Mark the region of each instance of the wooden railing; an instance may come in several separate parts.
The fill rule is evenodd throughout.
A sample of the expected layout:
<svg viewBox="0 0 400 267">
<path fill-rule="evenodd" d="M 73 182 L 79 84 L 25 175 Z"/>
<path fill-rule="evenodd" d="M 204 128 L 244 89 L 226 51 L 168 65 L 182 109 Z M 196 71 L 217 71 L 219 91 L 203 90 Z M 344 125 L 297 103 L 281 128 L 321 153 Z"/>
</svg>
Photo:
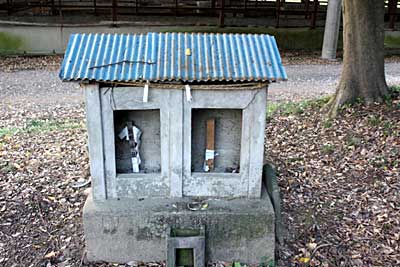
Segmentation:
<svg viewBox="0 0 400 267">
<path fill-rule="evenodd" d="M 281 27 L 281 21 L 290 17 L 294 17 L 308 21 L 309 26 L 313 28 L 317 27 L 317 20 L 325 18 L 328 0 L 200 0 L 198 1 L 192 0 L 84 0 L 0 0 L 0 10 L 10 15 L 17 15 L 27 10 L 31 10 L 34 13 L 50 15 L 63 15 L 63 11 L 85 11 L 93 12 L 94 15 L 103 14 L 110 14 L 113 21 L 117 21 L 119 15 L 136 15 L 143 16 L 147 15 L 168 16 L 219 16 L 219 26 L 224 26 L 224 19 L 225 15 L 230 14 L 234 16 L 251 17 L 260 17 L 275 18 L 277 27 Z M 397 0 L 386 0 L 386 12 L 385 19 L 389 24 L 389 28 L 395 29 L 397 21 L 400 18 L 397 6 Z"/>
</svg>

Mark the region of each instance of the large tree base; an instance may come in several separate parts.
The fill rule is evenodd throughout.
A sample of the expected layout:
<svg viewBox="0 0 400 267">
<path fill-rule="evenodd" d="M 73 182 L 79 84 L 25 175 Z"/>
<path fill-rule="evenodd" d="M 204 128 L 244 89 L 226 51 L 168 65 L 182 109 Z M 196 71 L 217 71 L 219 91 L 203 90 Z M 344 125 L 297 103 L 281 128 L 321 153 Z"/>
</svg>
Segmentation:
<svg viewBox="0 0 400 267">
<path fill-rule="evenodd" d="M 327 111 L 330 118 L 334 118 L 338 115 L 339 111 L 344 105 L 348 104 L 352 104 L 356 102 L 364 102 L 365 104 L 380 103 L 385 99 L 389 98 L 389 93 L 385 80 L 381 81 L 376 81 L 376 85 L 374 90 L 361 91 L 357 90 L 359 87 L 352 86 L 350 83 L 342 81 L 337 88 L 336 92 L 330 100 L 325 107 Z"/>
<path fill-rule="evenodd" d="M 351 0 L 343 2 L 344 23 L 343 40 L 343 47 L 344 51 L 342 76 L 338 87 L 336 93 L 329 103 L 329 116 L 333 117 L 337 115 L 340 108 L 345 104 L 360 101 L 367 103 L 381 102 L 388 94 L 388 90 L 385 79 L 384 64 L 384 1 L 380 0 Z"/>
</svg>

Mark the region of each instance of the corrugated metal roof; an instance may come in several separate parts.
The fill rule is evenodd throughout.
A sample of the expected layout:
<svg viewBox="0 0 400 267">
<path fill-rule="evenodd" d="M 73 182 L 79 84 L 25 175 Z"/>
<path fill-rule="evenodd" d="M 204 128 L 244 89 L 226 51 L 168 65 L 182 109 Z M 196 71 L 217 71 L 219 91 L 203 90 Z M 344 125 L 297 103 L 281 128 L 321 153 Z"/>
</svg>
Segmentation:
<svg viewBox="0 0 400 267">
<path fill-rule="evenodd" d="M 136 81 L 184 81 L 188 82 L 197 81 L 267 81 L 286 80 L 287 76 L 282 64 L 274 36 L 251 34 L 175 33 L 149 33 L 147 34 L 75 34 L 71 35 L 59 75 L 63 81 L 80 80 L 110 81 L 114 82 L 121 81 L 125 82 Z"/>
</svg>

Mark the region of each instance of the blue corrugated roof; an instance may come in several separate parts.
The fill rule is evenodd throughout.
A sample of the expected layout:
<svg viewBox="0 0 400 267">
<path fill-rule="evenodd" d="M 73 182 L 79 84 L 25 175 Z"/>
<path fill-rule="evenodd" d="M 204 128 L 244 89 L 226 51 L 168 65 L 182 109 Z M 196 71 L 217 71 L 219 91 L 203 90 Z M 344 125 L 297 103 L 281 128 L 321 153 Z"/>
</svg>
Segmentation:
<svg viewBox="0 0 400 267">
<path fill-rule="evenodd" d="M 62 80 L 67 81 L 89 80 L 114 82 L 121 81 L 125 82 L 138 81 L 184 81 L 188 82 L 197 81 L 267 81 L 286 80 L 287 76 L 281 61 L 275 38 L 268 35 L 244 34 L 182 33 L 150 33 L 146 34 L 75 34 L 71 35 L 59 75 Z"/>
</svg>

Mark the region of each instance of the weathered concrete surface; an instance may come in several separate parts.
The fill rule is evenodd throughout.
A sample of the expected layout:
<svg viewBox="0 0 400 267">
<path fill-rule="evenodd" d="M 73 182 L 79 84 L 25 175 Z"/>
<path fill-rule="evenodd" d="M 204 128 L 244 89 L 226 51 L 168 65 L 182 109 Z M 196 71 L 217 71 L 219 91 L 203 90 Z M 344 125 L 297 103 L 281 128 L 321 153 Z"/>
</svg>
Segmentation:
<svg viewBox="0 0 400 267">
<path fill-rule="evenodd" d="M 259 198 L 261 194 L 262 168 L 263 161 L 265 120 L 266 113 L 267 93 L 267 88 L 259 88 L 250 90 L 241 90 L 237 89 L 231 90 L 192 90 L 192 102 L 184 101 L 183 108 L 183 195 L 187 196 L 212 197 L 240 197 Z M 238 109 L 242 111 L 240 149 L 240 173 L 233 173 L 211 172 L 208 173 L 192 171 L 192 150 L 192 141 L 198 141 L 198 138 L 192 138 L 192 134 L 196 135 L 196 131 L 192 132 L 192 119 L 197 119 L 192 117 L 192 112 L 197 109 Z M 238 141 L 231 137 L 232 145 L 237 145 Z M 205 156 L 203 151 L 201 157 Z"/>
<path fill-rule="evenodd" d="M 120 27 L 116 28 L 108 25 L 72 26 L 26 25 L 0 24 L 0 32 L 5 33 L 19 40 L 19 45 L 14 49 L 9 49 L 11 54 L 25 53 L 30 54 L 52 54 L 54 53 L 61 54 L 65 51 L 70 35 L 76 33 L 144 33 L 150 31 L 161 31 L 164 27 L 154 27 L 134 26 Z"/>
<path fill-rule="evenodd" d="M 258 199 L 209 200 L 209 208 L 204 211 L 191 211 L 187 209 L 188 198 L 173 198 L 169 199 L 157 198 L 150 198 L 142 200 L 131 199 L 127 201 L 109 200 L 102 202 L 93 202 L 91 195 L 86 201 L 83 212 L 84 228 L 88 261 L 103 261 L 124 263 L 132 260 L 151 261 L 166 260 L 166 230 L 168 226 L 180 228 L 187 227 L 195 228 L 205 224 L 206 232 L 206 260 L 237 261 L 256 264 L 274 259 L 274 212 L 268 196 L 264 190 L 262 198 Z"/>
<path fill-rule="evenodd" d="M 241 25 L 236 25 L 233 27 L 227 27 L 222 30 L 212 25 L 217 25 L 217 18 L 202 18 L 207 20 L 203 23 L 197 23 L 200 17 L 195 18 L 196 22 L 184 22 L 184 20 L 193 20 L 193 18 L 181 17 L 179 22 L 167 23 L 165 22 L 157 23 L 158 17 L 153 21 L 147 21 L 144 23 L 134 23 L 135 18 L 130 16 L 130 23 L 119 22 L 116 28 L 112 22 L 103 22 L 92 24 L 57 24 L 35 23 L 22 23 L 6 21 L 0 21 L 0 33 L 7 35 L 9 40 L 16 40 L 17 42 L 13 42 L 11 47 L 8 45 L 3 47 L 4 51 L 0 51 L 9 54 L 51 54 L 55 53 L 59 54 L 64 53 L 70 34 L 77 33 L 138 33 L 174 31 L 180 31 L 219 32 L 223 31 L 255 33 L 265 33 L 273 35 L 277 38 L 280 49 L 287 50 L 317 50 L 321 49 L 323 40 L 323 30 L 320 29 L 310 30 L 307 25 L 305 28 L 290 28 L 288 29 L 267 27 L 276 23 L 269 24 L 265 18 L 255 20 L 261 21 L 261 24 L 248 22 L 250 18 L 246 18 L 247 22 Z M 392 43 L 386 46 L 386 48 L 398 48 L 393 52 L 389 49 L 387 52 L 395 53 L 400 45 Z M 386 36 L 392 38 L 396 35 L 396 31 L 385 31 Z M 144 15 L 140 17 L 135 19 L 143 19 Z M 208 25 L 213 20 L 216 22 Z M 324 21 L 320 21 L 322 27 Z M 227 19 L 224 21 L 229 25 Z M 280 21 L 282 22 L 287 21 L 287 19 Z"/>
<path fill-rule="evenodd" d="M 342 0 L 330 0 L 328 4 L 326 20 L 325 27 L 323 44 L 322 49 L 322 58 L 332 60 L 336 58 L 336 53 L 338 46 L 339 35 L 340 29 L 341 20 L 342 6 Z"/>
<path fill-rule="evenodd" d="M 194 267 L 203 267 L 206 265 L 205 258 L 205 228 L 202 226 L 201 228 L 189 229 L 175 229 L 167 228 L 167 267 L 171 267 L 192 265 Z"/>
<path fill-rule="evenodd" d="M 103 200 L 107 198 L 107 193 L 105 171 L 103 156 L 104 146 L 104 138 L 102 130 L 98 130 L 102 128 L 102 116 L 98 116 L 101 114 L 100 90 L 96 84 L 85 85 L 86 113 L 86 122 L 88 133 L 88 144 L 90 163 L 90 171 L 92 178 L 92 189 L 94 193 L 94 199 L 99 200 Z"/>
<path fill-rule="evenodd" d="M 87 123 L 89 135 L 89 151 L 91 166 L 91 175 L 94 182 L 93 193 L 95 199 L 108 199 L 150 197 L 177 197 L 184 196 L 211 197 L 240 197 L 259 198 L 261 194 L 262 171 L 267 93 L 266 88 L 212 90 L 208 89 L 192 90 L 193 99 L 187 102 L 182 88 L 159 88 L 150 86 L 148 103 L 142 101 L 143 87 L 118 87 L 111 90 L 106 87 L 99 88 L 91 84 L 87 89 L 92 93 L 86 93 Z M 192 110 L 207 109 L 202 118 L 224 113 L 217 122 L 217 152 L 221 152 L 221 158 L 216 160 L 219 172 L 192 172 L 192 162 L 202 162 L 205 150 L 203 146 L 205 135 L 192 130 Z M 131 119 L 136 120 L 141 128 L 144 142 L 141 156 L 145 164 L 141 167 L 157 170 L 144 173 L 120 173 L 129 167 L 128 156 L 129 150 L 121 152 L 117 137 L 123 122 L 118 114 L 128 111 L 139 116 L 129 115 Z M 240 173 L 221 172 L 234 164 L 240 165 Z M 122 158 L 127 158 L 127 162 L 121 162 Z M 149 115 L 140 117 L 140 113 Z M 192 154 L 192 147 L 196 148 Z"/>
<path fill-rule="evenodd" d="M 266 163 L 263 168 L 263 182 L 267 189 L 268 194 L 270 198 L 274 209 L 275 215 L 275 232 L 277 241 L 281 244 L 283 244 L 283 227 L 284 227 L 282 219 L 281 208 L 281 199 L 279 187 L 277 182 L 276 169 L 274 165 L 270 163 Z"/>
<path fill-rule="evenodd" d="M 157 197 L 182 196 L 182 143 L 175 140 L 182 140 L 182 125 L 178 122 L 182 122 L 182 89 L 164 89 L 150 88 L 148 102 L 143 103 L 143 88 L 137 87 L 119 87 L 112 90 L 106 87 L 98 89 L 100 96 L 101 108 L 101 117 L 96 112 L 94 118 L 88 118 L 88 127 L 92 127 L 91 120 L 101 120 L 101 127 L 92 128 L 88 130 L 96 133 L 103 138 L 103 148 L 100 153 L 90 154 L 90 162 L 95 162 L 99 169 L 104 161 L 105 179 L 107 198 L 113 199 L 122 198 Z M 114 128 L 121 122 L 113 115 L 128 110 L 133 114 L 148 113 L 148 125 L 142 124 L 146 118 L 130 117 L 137 120 L 143 132 L 144 149 L 148 148 L 150 151 L 143 151 L 142 157 L 144 162 L 152 162 L 149 167 L 159 170 L 161 166 L 161 172 L 136 173 L 118 173 L 116 168 L 119 155 L 116 159 L 116 148 L 115 143 L 117 136 Z M 97 108 L 87 98 L 86 102 L 88 113 Z M 94 146 L 93 150 L 102 143 L 89 143 L 89 149 Z M 159 141 L 151 145 L 151 136 Z M 92 174 L 92 180 L 101 179 L 101 176 L 96 176 Z M 96 200 L 98 192 L 94 189 L 93 194 Z"/>
</svg>

